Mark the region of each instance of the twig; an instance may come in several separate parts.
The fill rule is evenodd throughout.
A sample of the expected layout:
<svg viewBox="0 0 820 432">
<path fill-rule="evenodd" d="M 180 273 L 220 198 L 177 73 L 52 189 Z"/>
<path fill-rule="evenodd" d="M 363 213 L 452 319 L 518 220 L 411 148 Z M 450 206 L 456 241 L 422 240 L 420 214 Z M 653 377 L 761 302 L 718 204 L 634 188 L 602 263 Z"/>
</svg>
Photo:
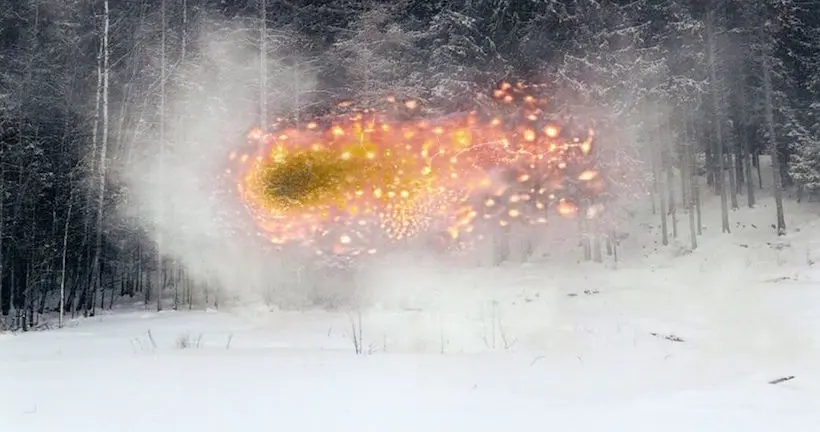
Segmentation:
<svg viewBox="0 0 820 432">
<path fill-rule="evenodd" d="M 229 350 L 231 345 L 232 340 L 234 336 L 232 332 L 228 337 L 227 339 L 226 346 L 226 350 Z"/>
<path fill-rule="evenodd" d="M 148 330 L 147 334 L 154 350 L 156 350 L 157 346 L 156 342 L 153 337 L 151 330 Z"/>
<path fill-rule="evenodd" d="M 354 346 L 354 350 L 357 355 L 362 354 L 363 349 L 362 345 L 361 324 L 361 316 L 359 312 L 359 319 L 358 330 L 355 319 L 351 314 L 350 319 L 352 334 L 352 341 Z"/>
<path fill-rule="evenodd" d="M 783 377 L 770 381 L 769 380 L 769 384 L 779 384 L 784 382 L 789 381 L 795 378 L 795 376 L 785 376 L 787 377 Z"/>
<path fill-rule="evenodd" d="M 650 332 L 650 335 L 660 338 L 662 338 L 668 341 L 681 343 L 682 342 L 686 342 L 682 338 L 676 335 L 672 334 L 666 335 L 662 335 L 658 333 L 652 332 Z"/>
</svg>

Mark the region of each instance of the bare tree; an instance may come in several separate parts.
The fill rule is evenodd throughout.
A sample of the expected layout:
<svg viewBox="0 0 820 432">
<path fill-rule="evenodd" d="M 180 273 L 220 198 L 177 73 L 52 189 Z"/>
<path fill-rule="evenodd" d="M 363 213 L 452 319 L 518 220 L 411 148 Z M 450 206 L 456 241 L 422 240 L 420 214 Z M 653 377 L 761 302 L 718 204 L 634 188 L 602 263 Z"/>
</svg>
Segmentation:
<svg viewBox="0 0 820 432">
<path fill-rule="evenodd" d="M 161 55 L 160 98 L 160 124 L 159 151 L 158 192 L 160 195 L 158 201 L 157 224 L 156 277 L 156 305 L 157 311 L 162 310 L 161 299 L 164 286 L 163 240 L 164 240 L 163 232 L 165 220 L 164 203 L 165 167 L 166 127 L 165 123 L 166 119 L 166 91 L 167 65 L 166 42 L 167 35 L 166 0 L 162 0 L 161 5 Z"/>
<path fill-rule="evenodd" d="M 99 154 L 99 163 L 97 172 L 98 178 L 96 227 L 94 260 L 92 266 L 92 271 L 94 275 L 94 288 L 91 301 L 92 315 L 94 314 L 95 302 L 97 291 L 103 296 L 100 306 L 102 307 L 104 298 L 104 292 L 101 288 L 101 273 L 100 269 L 102 244 L 104 204 L 106 180 L 106 165 L 109 130 L 109 78 L 110 74 L 109 55 L 109 46 L 110 13 L 108 0 L 104 0 L 104 5 L 102 49 L 103 53 L 102 76 L 102 135 Z"/>
</svg>

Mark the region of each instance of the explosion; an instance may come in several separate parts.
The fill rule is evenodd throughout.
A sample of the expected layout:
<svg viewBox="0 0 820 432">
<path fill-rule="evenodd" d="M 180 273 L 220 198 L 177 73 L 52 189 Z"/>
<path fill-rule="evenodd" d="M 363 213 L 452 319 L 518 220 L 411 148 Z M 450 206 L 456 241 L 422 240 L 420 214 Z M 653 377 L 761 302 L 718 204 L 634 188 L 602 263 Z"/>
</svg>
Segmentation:
<svg viewBox="0 0 820 432">
<path fill-rule="evenodd" d="M 344 113 L 316 118 L 303 124 L 276 124 L 269 130 L 253 129 L 247 138 L 257 151 L 246 153 L 233 152 L 229 157 L 236 164 L 229 172 L 234 175 L 237 191 L 261 233 L 274 244 L 307 247 L 316 253 L 349 256 L 377 253 L 381 246 L 399 243 L 430 234 L 445 234 L 453 245 L 483 238 L 489 229 L 517 224 L 546 224 L 550 211 L 569 218 L 579 212 L 579 199 L 601 192 L 604 185 L 591 157 L 595 130 L 549 118 L 546 99 L 535 94 L 539 87 L 503 82 L 493 90 L 494 109 L 456 113 L 435 119 L 420 116 L 420 103 L 411 99 L 400 103 L 393 97 L 386 98 L 386 109 L 360 109 L 347 102 L 338 105 Z"/>
</svg>

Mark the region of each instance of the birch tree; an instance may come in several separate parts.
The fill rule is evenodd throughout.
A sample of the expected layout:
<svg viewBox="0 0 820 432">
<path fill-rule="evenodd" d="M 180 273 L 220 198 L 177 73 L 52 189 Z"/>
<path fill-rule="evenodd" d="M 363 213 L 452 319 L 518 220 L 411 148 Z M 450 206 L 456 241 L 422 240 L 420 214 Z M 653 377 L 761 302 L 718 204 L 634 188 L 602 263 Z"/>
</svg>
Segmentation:
<svg viewBox="0 0 820 432">
<path fill-rule="evenodd" d="M 158 175 L 157 194 L 158 206 L 156 223 L 157 227 L 156 234 L 157 238 L 156 243 L 156 311 L 162 311 L 162 295 L 165 283 L 165 276 L 163 247 L 165 223 L 165 203 L 166 195 L 164 191 L 165 182 L 166 120 L 166 70 L 167 66 L 166 43 L 167 28 L 166 9 L 166 0 L 161 0 L 161 28 L 160 75 L 159 138 Z"/>
<path fill-rule="evenodd" d="M 104 291 L 101 286 L 101 271 L 100 271 L 104 223 L 103 219 L 105 195 L 109 123 L 109 78 L 110 74 L 109 57 L 109 45 L 110 13 L 108 0 L 103 0 L 104 9 L 102 39 L 102 116 L 102 127 L 97 174 L 98 178 L 97 195 L 96 233 L 95 237 L 94 258 L 92 266 L 94 290 L 91 296 L 91 315 L 94 314 L 96 296 L 98 291 L 101 296 L 101 307 L 104 299 Z"/>
</svg>

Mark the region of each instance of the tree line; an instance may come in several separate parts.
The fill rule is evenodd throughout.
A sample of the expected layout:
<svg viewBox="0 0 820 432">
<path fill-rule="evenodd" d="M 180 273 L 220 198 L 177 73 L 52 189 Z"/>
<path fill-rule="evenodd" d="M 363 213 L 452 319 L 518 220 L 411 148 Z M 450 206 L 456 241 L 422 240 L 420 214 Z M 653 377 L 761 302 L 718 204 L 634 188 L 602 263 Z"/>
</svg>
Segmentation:
<svg viewBox="0 0 820 432">
<path fill-rule="evenodd" d="M 143 0 L 124 2 L 101 0 L 0 0 L 0 308 L 5 326 L 27 329 L 36 325 L 41 314 L 63 310 L 68 314 L 92 315 L 127 295 L 159 309 L 214 305 L 221 301 L 220 285 L 196 274 L 167 251 L 178 241 L 156 227 L 187 223 L 162 186 L 173 180 L 163 167 L 183 164 L 190 155 L 179 151 L 206 137 L 193 126 L 204 116 L 232 118 L 215 136 L 229 146 L 251 126 L 279 115 L 308 116 L 341 99 L 375 100 L 391 93 L 415 98 L 444 112 L 458 110 L 497 80 L 512 76 L 549 83 L 558 112 L 582 113 L 596 119 L 601 163 L 612 182 L 612 197 L 651 196 L 660 218 L 664 245 L 685 232 L 677 226 L 679 212 L 687 216 L 691 248 L 701 233 L 700 195 L 709 191 L 721 199 L 723 232 L 730 232 L 731 209 L 755 205 L 760 189 L 771 191 L 778 205 L 772 219 L 776 235 L 786 233 L 782 202 L 785 191 L 810 200 L 820 189 L 820 4 L 798 0 L 624 1 L 558 0 L 342 0 L 319 2 L 300 0 Z M 585 258 L 600 260 L 602 244 L 613 254 L 617 217 L 585 223 Z M 128 178 L 141 160 L 160 166 L 144 172 L 158 197 L 150 211 L 134 211 L 138 192 Z M 761 175 L 761 155 L 771 162 L 773 176 Z"/>
</svg>

